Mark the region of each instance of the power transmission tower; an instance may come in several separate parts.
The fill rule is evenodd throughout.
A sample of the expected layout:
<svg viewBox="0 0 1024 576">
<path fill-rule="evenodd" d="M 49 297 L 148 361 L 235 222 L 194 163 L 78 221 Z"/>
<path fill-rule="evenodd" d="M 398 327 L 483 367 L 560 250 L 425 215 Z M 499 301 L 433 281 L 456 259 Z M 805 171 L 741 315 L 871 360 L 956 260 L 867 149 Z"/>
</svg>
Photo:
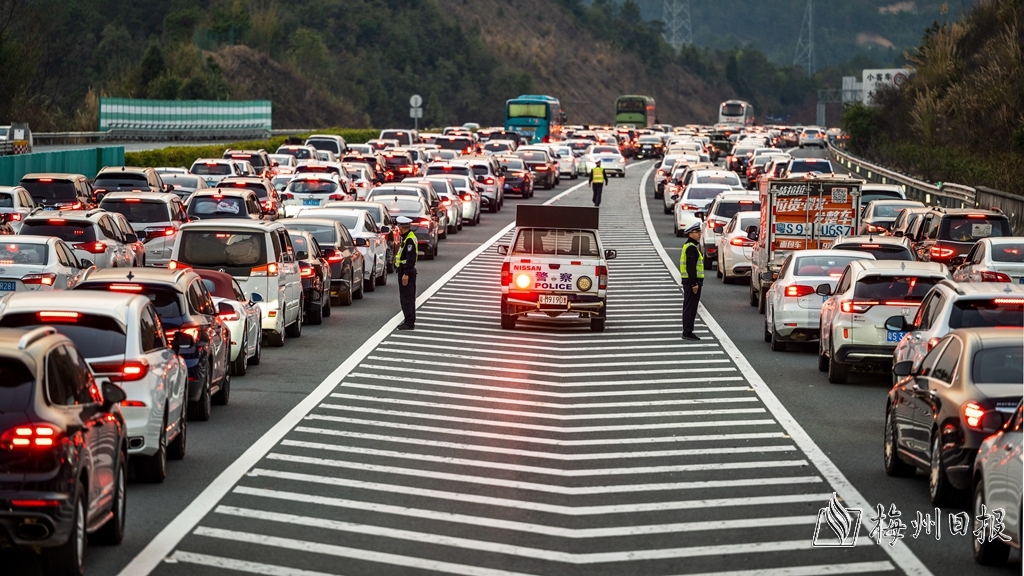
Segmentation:
<svg viewBox="0 0 1024 576">
<path fill-rule="evenodd" d="M 804 68 L 808 75 L 813 75 L 815 70 L 814 53 L 813 15 L 813 0 L 808 0 L 804 15 L 793 63 L 794 66 L 800 66 Z"/>
<path fill-rule="evenodd" d="M 684 45 L 692 43 L 692 35 L 690 11 L 690 0 L 663 0 L 663 19 L 665 23 L 665 39 L 677 52 Z"/>
</svg>

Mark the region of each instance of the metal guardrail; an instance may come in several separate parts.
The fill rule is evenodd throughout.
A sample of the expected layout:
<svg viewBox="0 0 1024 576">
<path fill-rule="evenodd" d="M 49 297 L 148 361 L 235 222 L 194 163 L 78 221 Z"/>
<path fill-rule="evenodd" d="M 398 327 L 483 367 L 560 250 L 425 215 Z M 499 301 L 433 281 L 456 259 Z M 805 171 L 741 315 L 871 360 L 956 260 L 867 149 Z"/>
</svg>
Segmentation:
<svg viewBox="0 0 1024 576">
<path fill-rule="evenodd" d="M 98 142 L 115 142 L 131 140 L 158 141 L 198 141 L 214 139 L 249 138 L 253 139 L 309 133 L 314 129 L 273 129 L 268 132 L 264 130 L 248 131 L 169 130 L 165 131 L 150 130 L 140 131 L 126 131 L 114 130 L 106 132 L 101 131 L 37 132 L 33 133 L 35 143 L 40 145 L 55 144 L 76 144 Z M 3 143 L 0 143 L 0 156 L 3 152 Z"/>
<path fill-rule="evenodd" d="M 899 184 L 904 187 L 908 198 L 919 201 L 930 206 L 940 206 L 950 208 L 977 208 L 986 209 L 999 208 L 1009 219 L 1014 235 L 1024 235 L 1024 197 L 1019 196 L 981 186 L 974 187 L 953 183 L 932 184 L 887 169 L 855 157 L 835 147 L 830 143 L 828 149 L 831 158 L 849 170 L 851 174 L 857 175 L 870 182 L 888 184 Z"/>
</svg>

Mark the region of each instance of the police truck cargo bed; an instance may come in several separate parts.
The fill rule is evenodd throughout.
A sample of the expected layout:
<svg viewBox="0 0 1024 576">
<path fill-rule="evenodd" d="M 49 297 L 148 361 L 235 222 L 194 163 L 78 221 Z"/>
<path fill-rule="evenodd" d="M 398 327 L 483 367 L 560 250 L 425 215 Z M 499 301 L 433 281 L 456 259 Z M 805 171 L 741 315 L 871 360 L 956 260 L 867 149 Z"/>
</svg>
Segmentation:
<svg viewBox="0 0 1024 576">
<path fill-rule="evenodd" d="M 584 229 L 597 230 L 599 226 L 599 208 L 593 207 L 527 205 L 517 205 L 516 222 L 517 227 L 576 229 Z"/>
</svg>

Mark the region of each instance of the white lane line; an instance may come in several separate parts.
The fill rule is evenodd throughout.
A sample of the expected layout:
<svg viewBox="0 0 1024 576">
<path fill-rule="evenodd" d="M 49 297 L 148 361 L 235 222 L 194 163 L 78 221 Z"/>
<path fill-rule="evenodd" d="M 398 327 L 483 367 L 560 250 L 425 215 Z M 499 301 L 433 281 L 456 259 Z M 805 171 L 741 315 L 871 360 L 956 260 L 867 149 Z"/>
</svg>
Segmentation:
<svg viewBox="0 0 1024 576">
<path fill-rule="evenodd" d="M 628 468 L 601 468 L 567 469 L 525 465 L 468 458 L 461 458 L 388 450 L 285 439 L 280 445 L 311 450 L 346 453 L 387 458 L 446 464 L 450 466 L 460 466 L 543 475 L 566 478 L 591 478 L 630 475 L 729 470 L 743 470 L 769 468 L 799 467 L 808 465 L 805 460 L 779 460 L 667 465 L 657 466 L 639 466 Z M 314 458 L 290 454 L 276 453 L 291 458 L 306 458 L 319 464 L 344 468 L 371 471 L 389 470 L 393 467 L 329 459 Z"/>
<path fill-rule="evenodd" d="M 731 488 L 755 486 L 777 483 L 793 484 L 804 483 L 816 483 L 822 481 L 819 476 L 799 476 L 776 478 L 754 478 L 635 484 L 616 484 L 580 487 L 570 487 L 539 483 L 500 479 L 491 477 L 439 472 L 401 467 L 365 464 L 342 461 L 300 456 L 272 452 L 267 455 L 267 460 L 274 460 L 291 464 L 303 464 L 355 470 L 361 472 L 372 472 L 417 478 L 532 491 L 553 494 L 577 496 L 603 494 L 642 493 L 660 491 Z"/>
<path fill-rule="evenodd" d="M 469 374 L 461 372 L 455 372 L 435 370 L 417 369 L 417 374 L 428 374 L 438 376 L 450 376 L 455 378 L 496 380 L 506 382 L 515 382 L 554 387 L 584 387 L 613 386 L 626 384 L 635 385 L 641 384 L 646 385 L 677 382 L 677 379 L 653 379 L 647 378 L 640 380 L 602 380 L 571 382 L 558 382 L 482 374 Z M 733 372 L 737 369 L 728 365 L 714 368 L 686 368 L 686 373 L 710 373 Z M 387 365 L 371 365 L 363 364 L 360 368 L 379 370 L 389 372 L 400 372 L 404 373 L 409 370 L 398 367 Z M 646 373 L 675 373 L 681 370 L 668 370 L 666 371 L 643 371 L 627 372 L 626 374 L 633 376 L 640 376 Z M 580 375 L 576 373 L 566 373 L 562 377 L 575 377 Z M 707 378 L 706 381 L 713 382 L 716 378 Z"/>
<path fill-rule="evenodd" d="M 181 512 L 168 524 L 119 572 L 118 576 L 147 576 L 224 496 L 237 481 L 241 478 L 330 393 L 347 374 L 355 367 L 403 321 L 403 313 L 397 312 L 311 392 L 225 469 Z M 417 306 L 421 306 L 464 268 L 496 242 L 507 235 L 514 227 L 514 221 L 498 231 L 446 272 L 417 298 Z M 551 198 L 544 204 L 549 204 L 584 186 L 582 182 Z"/>
<path fill-rule="evenodd" d="M 509 342 L 537 342 L 578 347 L 581 341 L 563 340 L 553 340 L 525 335 L 519 336 L 506 336 L 486 334 L 474 334 L 478 338 L 485 338 Z M 439 341 L 451 341 L 446 336 L 447 332 L 440 330 L 418 330 L 416 336 L 437 335 L 432 337 Z M 606 343 L 628 343 L 635 342 L 636 338 L 599 338 L 595 336 L 590 341 Z M 669 342 L 678 343 L 680 339 L 678 336 L 674 338 L 643 338 L 648 342 Z M 559 334 L 550 334 L 547 336 L 556 336 Z M 677 334 L 676 330 L 670 333 Z M 648 333 L 638 332 L 642 335 Z M 570 336 L 580 336 L 574 334 Z"/>
<path fill-rule="evenodd" d="M 574 403 L 570 404 L 488 396 L 455 393 L 407 388 L 357 384 L 347 382 L 345 387 L 397 394 L 419 395 L 428 397 L 457 399 L 499 404 L 551 408 L 567 410 L 601 408 L 647 407 L 662 406 L 752 402 L 760 401 L 755 397 L 701 398 L 694 398 L 663 400 L 645 400 L 628 402 Z M 742 392 L 752 392 L 750 388 L 738 387 L 729 391 Z M 357 396 L 369 400 L 375 399 L 375 396 Z M 512 393 L 513 389 L 503 389 L 504 393 Z M 587 397 L 581 394 L 576 397 Z"/>
<path fill-rule="evenodd" d="M 632 431 L 682 428 L 733 427 L 744 425 L 773 425 L 777 423 L 773 420 L 751 420 L 683 421 L 648 424 L 590 426 L 554 426 L 487 419 L 468 418 L 429 413 L 411 412 L 355 406 L 342 406 L 322 404 L 317 408 L 386 416 L 465 423 L 494 427 L 516 428 L 566 434 L 574 434 L 592 432 Z"/>
<path fill-rule="evenodd" d="M 781 439 L 789 438 L 783 433 L 777 432 L 683 435 L 656 437 L 620 437 L 574 440 L 505 434 L 458 428 L 447 428 L 412 424 L 400 422 L 341 417 L 328 415 L 312 414 L 306 417 L 307 421 L 329 422 L 394 429 L 406 432 L 412 430 L 431 433 L 519 442 L 564 447 L 643 444 L 712 442 L 740 440 Z M 763 424 L 771 424 L 773 421 L 757 421 L 753 423 L 748 421 L 746 425 Z"/>
<path fill-rule="evenodd" d="M 861 562 L 837 564 L 796 566 L 777 568 L 764 568 L 749 570 L 734 570 L 719 572 L 689 573 L 685 576 L 819 576 L 894 571 L 895 567 L 889 561 L 878 561 L 876 562 Z"/>
<path fill-rule="evenodd" d="M 338 576 L 323 572 L 306 570 L 277 565 L 266 564 L 237 559 L 194 553 L 179 550 L 166 559 L 167 563 L 177 563 L 190 564 L 239 572 L 268 576 Z"/>
<path fill-rule="evenodd" d="M 699 305 L 699 314 L 761 398 L 767 408 L 789 434 L 847 506 L 864 510 L 872 510 L 867 501 L 789 412 L 731 339 L 703 305 Z M 646 202 L 646 183 L 651 171 L 643 175 L 639 191 L 641 211 L 650 239 L 675 282 L 680 282 L 679 270 L 669 257 L 654 228 Z M 931 576 L 931 572 L 914 554 L 903 541 L 899 540 L 894 547 L 882 547 L 897 565 L 910 576 Z M 863 514 L 862 525 L 871 530 L 870 514 Z"/>
<path fill-rule="evenodd" d="M 564 338 L 567 342 L 562 343 L 585 343 L 589 341 L 601 341 L 600 337 L 592 334 L 589 329 L 589 325 L 577 318 L 570 318 L 558 323 L 547 323 L 546 325 L 569 329 L 574 329 L 574 331 L 550 332 L 544 335 Z M 475 336 L 487 336 L 486 332 L 508 333 L 503 329 L 472 326 L 460 321 L 451 321 L 438 323 L 419 321 L 416 325 L 434 328 L 450 328 L 457 324 L 461 326 L 460 332 Z M 615 336 L 641 336 L 648 337 L 654 335 L 663 335 L 668 334 L 679 335 L 680 330 L 646 330 L 633 332 L 625 331 L 615 331 Z M 529 320 L 524 325 L 533 324 L 533 320 Z M 425 332 L 438 333 L 444 332 L 433 332 L 429 330 L 420 330 Z M 706 332 L 706 330 L 695 330 L 695 332 Z M 672 338 L 669 340 L 678 340 L 678 338 Z M 611 305 L 608 312 L 612 310 Z M 535 338 L 530 341 L 537 341 Z"/>
<path fill-rule="evenodd" d="M 779 452 L 788 452 L 796 450 L 795 446 L 785 445 L 732 446 L 713 448 L 696 448 L 672 450 L 616 452 L 598 452 L 565 454 L 553 452 L 505 448 L 483 444 L 471 444 L 430 440 L 419 438 L 373 434 L 299 426 L 294 432 L 326 436 L 359 439 L 449 449 L 511 455 L 568 462 L 573 461 L 606 460 L 636 458 L 654 458 L 711 455 L 740 454 Z"/>
<path fill-rule="evenodd" d="M 731 365 L 731 360 L 723 358 L 711 358 L 679 359 L 672 363 L 671 367 L 663 369 L 659 368 L 643 370 L 620 370 L 574 371 L 568 373 L 564 371 L 536 370 L 521 367 L 518 362 L 512 362 L 508 365 L 484 365 L 455 362 L 445 362 L 411 358 L 405 358 L 402 366 L 396 366 L 392 369 L 405 371 L 410 369 L 408 365 L 421 366 L 431 366 L 445 368 L 460 368 L 472 371 L 485 372 L 493 371 L 502 372 L 512 372 L 539 376 L 558 377 L 570 376 L 576 377 L 634 375 L 657 374 L 673 374 L 686 369 L 681 366 L 716 364 Z M 391 357 L 386 357 L 371 355 L 366 360 L 385 361 L 395 360 Z M 650 362 L 619 363 L 620 366 L 650 366 Z M 366 368 L 379 368 L 379 366 L 367 364 Z M 669 363 L 659 363 L 655 365 L 667 366 Z M 589 366 L 589 363 L 582 363 L 581 366 Z"/>
<path fill-rule="evenodd" d="M 292 482 L 301 482 L 358 489 L 467 503 L 556 514 L 574 517 L 610 514 L 715 509 L 721 507 L 756 506 L 768 506 L 827 501 L 832 493 L 786 494 L 763 496 L 671 501 L 661 501 L 611 505 L 587 506 L 567 506 L 487 496 L 474 493 L 464 493 L 430 489 L 417 486 L 406 486 L 377 481 L 364 481 L 335 477 L 257 468 L 247 475 L 251 478 L 270 478 Z M 822 481 L 818 476 L 797 478 L 762 478 L 759 485 L 789 486 L 799 484 L 817 484 Z"/>
<path fill-rule="evenodd" d="M 730 530 L 793 525 L 814 524 L 817 516 L 754 517 L 743 519 L 618 526 L 584 529 L 577 529 L 454 513 L 314 495 L 239 486 L 232 492 L 243 495 L 330 507 L 368 511 L 376 513 L 454 523 L 540 534 L 556 537 L 578 539 L 609 537 L 624 537 L 671 533 L 700 532 L 708 530 Z"/>
<path fill-rule="evenodd" d="M 698 394 L 714 392 L 740 393 L 753 391 L 750 387 L 745 385 L 735 386 L 725 386 L 640 390 L 630 389 L 626 390 L 575 392 L 571 393 L 525 389 L 512 386 L 507 387 L 438 380 L 403 377 L 391 377 L 385 379 L 390 382 L 401 382 L 469 390 L 481 390 L 509 394 L 534 396 L 565 399 L 578 398 L 636 396 L 664 395 L 673 394 Z M 389 387 L 362 383 L 353 381 L 354 372 L 344 382 L 343 387 L 363 390 L 388 391 L 412 394 L 422 393 L 419 388 Z M 739 377 L 734 377 L 735 382 L 742 379 Z"/>
<path fill-rule="evenodd" d="M 292 539 L 200 526 L 192 534 L 199 536 L 204 536 L 217 539 L 280 548 L 302 552 L 322 554 L 332 556 L 386 564 L 422 570 L 431 570 L 466 576 L 529 576 L 522 573 L 464 565 L 447 562 L 334 545 L 310 542 Z"/>
<path fill-rule="evenodd" d="M 659 344 L 658 349 L 679 349 L 705 347 L 718 347 L 717 342 L 707 342 L 699 343 L 676 341 L 670 344 Z M 550 351 L 554 350 L 559 351 L 563 349 L 550 346 L 534 345 L 512 342 L 498 342 L 486 342 L 490 346 L 507 346 L 524 349 Z M 389 344 L 406 344 L 405 340 L 427 340 L 434 342 L 442 340 L 436 337 L 405 333 L 392 335 Z M 603 347 L 599 346 L 587 346 L 587 350 L 651 350 L 649 345 L 620 345 Z M 450 343 L 483 344 L 478 340 L 451 337 L 443 340 Z M 435 347 L 436 344 L 429 344 Z"/>
<path fill-rule="evenodd" d="M 579 354 L 571 352 L 566 352 L 562 354 L 529 354 L 530 357 L 558 359 L 590 359 L 599 358 L 603 359 L 622 358 L 675 357 L 681 355 L 702 355 L 721 354 L 722 352 L 716 349 L 710 350 L 656 351 L 639 352 L 616 354 Z M 480 357 L 438 353 L 433 345 L 408 343 L 402 348 L 387 348 L 388 344 L 383 344 L 376 350 L 381 351 L 400 353 L 412 355 L 428 355 L 442 357 L 454 357 L 468 359 L 476 359 Z M 521 351 L 502 351 L 487 349 L 477 349 L 459 346 L 458 350 L 465 352 L 477 352 L 491 354 L 486 358 L 491 362 L 496 361 L 492 354 L 506 354 L 522 356 Z M 406 348 L 411 345 L 429 348 L 434 351 L 411 351 Z M 548 365 L 561 366 L 563 363 L 544 363 Z M 527 361 L 517 359 L 518 363 Z M 717 343 L 713 346 L 717 349 Z"/>
<path fill-rule="evenodd" d="M 705 409 L 647 412 L 620 412 L 573 414 L 558 414 L 520 410 L 492 408 L 459 404 L 432 402 L 393 398 L 372 397 L 349 394 L 332 393 L 330 397 L 334 399 L 357 401 L 368 401 L 377 404 L 393 404 L 403 406 L 469 412 L 473 412 L 562 421 L 566 422 L 590 420 L 621 420 L 637 418 L 684 417 L 736 414 L 752 414 L 765 412 L 764 408 L 739 408 Z M 334 405 L 323 403 L 318 407 L 342 410 L 351 409 L 346 405 Z M 740 402 L 756 401 L 756 399 L 734 399 Z M 714 403 L 725 403 L 721 399 Z M 709 404 L 696 401 L 695 404 Z"/>
</svg>

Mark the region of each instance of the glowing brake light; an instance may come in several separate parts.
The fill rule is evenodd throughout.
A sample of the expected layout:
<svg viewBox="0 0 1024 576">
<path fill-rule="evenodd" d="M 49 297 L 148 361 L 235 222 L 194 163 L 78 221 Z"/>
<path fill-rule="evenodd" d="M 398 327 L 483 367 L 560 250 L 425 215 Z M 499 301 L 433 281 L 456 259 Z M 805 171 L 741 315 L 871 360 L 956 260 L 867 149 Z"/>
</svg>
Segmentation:
<svg viewBox="0 0 1024 576">
<path fill-rule="evenodd" d="M 312 278 L 315 273 L 314 269 L 310 266 L 300 266 L 300 277 L 305 279 L 306 278 Z"/>
<path fill-rule="evenodd" d="M 501 286 L 509 286 L 511 282 L 510 264 L 507 262 L 503 262 L 501 270 Z"/>
<path fill-rule="evenodd" d="M 46 221 L 50 224 L 64 224 L 66 221 L 66 219 L 60 218 L 51 218 Z"/>
<path fill-rule="evenodd" d="M 36 313 L 41 321 L 48 322 L 54 321 L 61 322 L 73 322 L 79 319 L 81 315 L 80 313 L 71 311 L 41 311 Z"/>
<path fill-rule="evenodd" d="M 91 364 L 94 372 L 100 374 L 108 375 L 107 377 L 113 382 L 127 382 L 140 380 L 148 374 L 149 364 L 145 359 L 139 360 L 131 360 L 123 362 L 95 363 Z"/>
<path fill-rule="evenodd" d="M 167 267 L 170 270 L 184 270 L 193 268 L 189 265 L 175 260 L 169 260 Z"/>
<path fill-rule="evenodd" d="M 840 305 L 841 312 L 848 313 L 861 314 L 865 313 L 880 302 L 874 301 L 843 300 Z"/>
<path fill-rule="evenodd" d="M 278 274 L 278 263 L 270 263 L 265 265 L 251 268 L 250 276 L 257 277 L 276 277 Z"/>
<path fill-rule="evenodd" d="M 48 424 L 27 424 L 8 429 L 0 438 L 0 448 L 8 449 L 41 448 L 48 448 L 54 446 L 57 440 L 61 435 L 61 431 L 55 426 Z"/>
<path fill-rule="evenodd" d="M 515 281 L 515 285 L 520 289 L 524 290 L 530 287 L 532 280 L 529 274 L 521 273 L 516 276 Z"/>
<path fill-rule="evenodd" d="M 89 242 L 85 243 L 76 243 L 71 246 L 75 249 L 87 251 L 92 254 L 102 254 L 107 250 L 107 245 L 103 242 Z"/>
<path fill-rule="evenodd" d="M 931 258 L 936 259 L 943 259 L 952 257 L 956 252 L 953 248 L 947 248 L 939 246 L 932 246 L 929 251 Z"/>
<path fill-rule="evenodd" d="M 218 313 L 218 317 L 223 321 L 236 321 L 241 317 L 233 308 L 231 312 L 224 312 Z"/>
<path fill-rule="evenodd" d="M 1011 282 L 1011 278 L 1007 275 L 1003 273 L 999 272 L 991 271 L 980 271 L 981 282 Z"/>
<path fill-rule="evenodd" d="M 786 297 L 800 297 L 807 296 L 814 293 L 814 288 L 807 285 L 791 285 L 786 287 L 784 293 Z"/>
<path fill-rule="evenodd" d="M 926 352 L 929 352 L 942 340 L 938 337 L 933 337 L 928 340 L 926 344 Z"/>
<path fill-rule="evenodd" d="M 980 430 L 982 423 L 987 411 L 975 402 L 969 401 L 963 405 L 961 409 L 964 422 L 969 428 Z"/>
<path fill-rule="evenodd" d="M 134 292 L 140 292 L 144 289 L 141 285 L 137 284 L 112 284 L 108 286 L 108 289 L 113 291 Z"/>
<path fill-rule="evenodd" d="M 754 242 L 744 237 L 736 237 L 731 240 L 730 244 L 734 246 L 745 247 L 750 247 L 754 246 Z"/>
<path fill-rule="evenodd" d="M 136 198 L 126 198 L 122 200 L 127 203 L 140 203 L 142 199 Z"/>
<path fill-rule="evenodd" d="M 29 274 L 22 277 L 22 283 L 25 285 L 53 286 L 56 279 L 56 273 L 39 273 L 37 274 Z"/>
<path fill-rule="evenodd" d="M 1008 304 L 1011 305 L 1024 305 L 1024 299 L 1014 298 L 996 298 L 993 302 L 998 305 Z"/>
</svg>

